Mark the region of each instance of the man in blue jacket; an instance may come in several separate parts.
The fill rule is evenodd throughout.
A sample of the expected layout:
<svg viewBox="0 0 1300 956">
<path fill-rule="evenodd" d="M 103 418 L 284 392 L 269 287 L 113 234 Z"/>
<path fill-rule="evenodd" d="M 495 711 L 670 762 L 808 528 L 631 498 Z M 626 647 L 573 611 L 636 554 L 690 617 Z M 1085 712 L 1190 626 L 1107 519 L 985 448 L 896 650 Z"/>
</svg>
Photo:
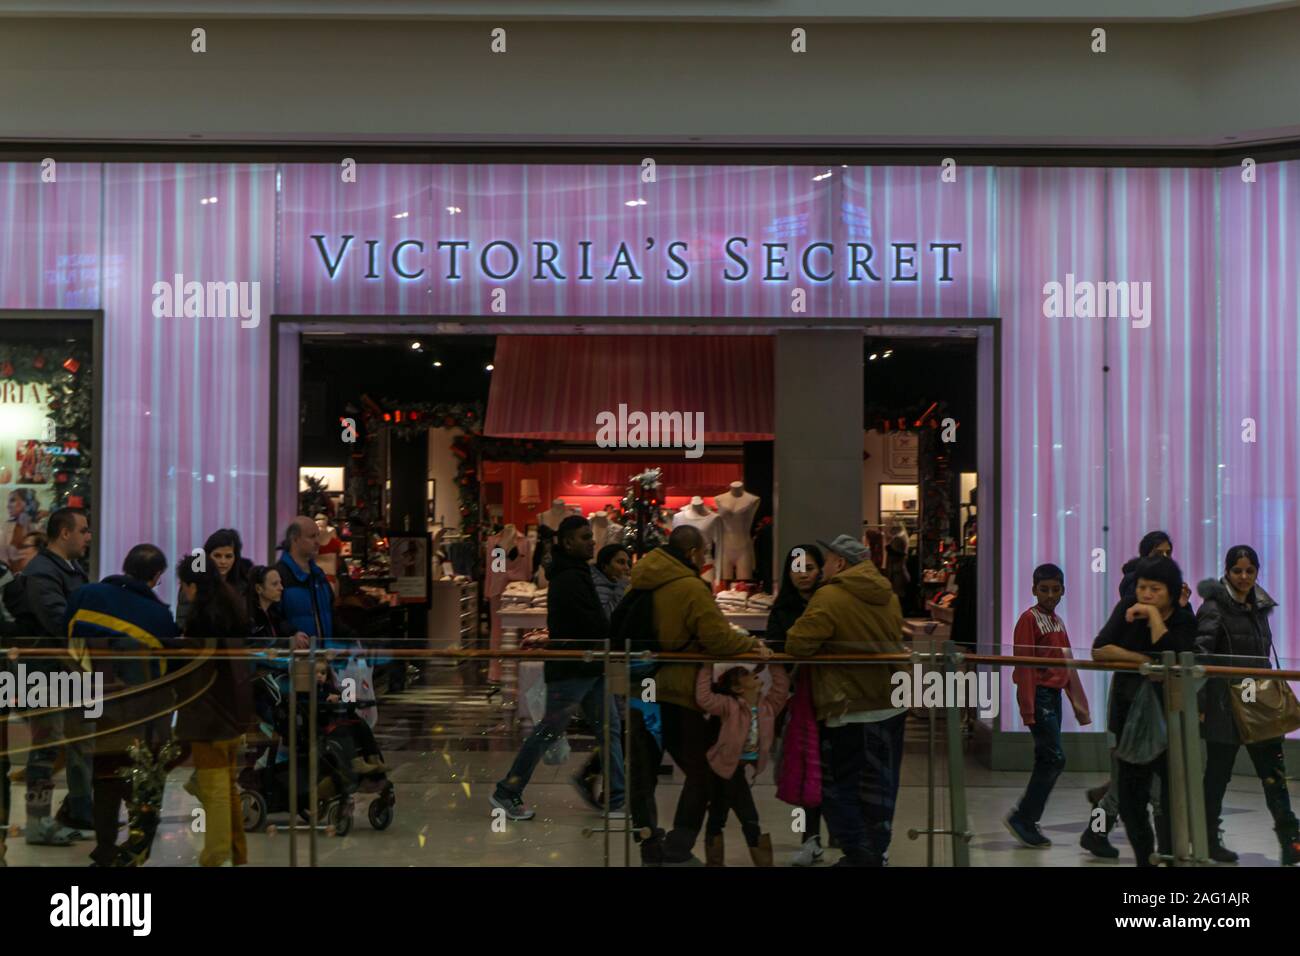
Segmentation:
<svg viewBox="0 0 1300 956">
<path fill-rule="evenodd" d="M 280 602 L 285 621 L 295 629 L 315 638 L 318 648 L 335 636 L 334 595 L 326 576 L 314 560 L 320 548 L 319 528 L 311 518 L 298 515 L 287 528 L 281 556 L 277 566 L 284 589 Z"/>
<path fill-rule="evenodd" d="M 122 696 L 105 702 L 95 728 L 93 811 L 96 845 L 90 856 L 98 866 L 137 865 L 147 859 L 158 824 L 157 811 L 143 815 L 141 840 L 118 847 L 119 817 L 123 801 L 131 796 L 131 783 L 118 776 L 118 770 L 132 764 L 126 750 L 135 740 L 155 751 L 170 732 L 172 689 L 153 684 L 168 671 L 168 660 L 155 657 L 117 658 L 91 655 L 90 651 L 158 650 L 179 645 L 179 633 L 168 606 L 153 592 L 168 565 L 163 551 L 151 544 L 138 544 L 129 551 L 123 563 L 123 573 L 77 589 L 70 597 L 65 615 L 69 654 L 84 668 L 102 679 L 102 699 L 126 691 Z"/>
</svg>

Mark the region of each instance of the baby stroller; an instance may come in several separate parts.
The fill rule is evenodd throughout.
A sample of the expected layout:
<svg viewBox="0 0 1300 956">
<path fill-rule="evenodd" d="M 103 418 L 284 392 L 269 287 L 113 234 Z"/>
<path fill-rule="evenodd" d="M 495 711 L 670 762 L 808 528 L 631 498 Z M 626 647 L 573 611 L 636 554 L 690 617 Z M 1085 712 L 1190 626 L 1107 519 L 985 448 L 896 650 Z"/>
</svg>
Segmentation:
<svg viewBox="0 0 1300 956">
<path fill-rule="evenodd" d="M 295 717 L 297 740 L 297 777 L 299 817 L 308 822 L 308 739 L 310 696 L 306 693 L 288 694 L 285 687 L 288 675 L 264 670 L 254 682 L 254 697 L 264 738 L 246 751 L 247 762 L 238 779 L 244 828 L 248 832 L 262 829 L 271 813 L 286 813 L 289 809 L 289 768 L 287 736 L 290 731 L 290 696 Z M 385 830 L 392 822 L 396 791 L 384 775 L 369 773 L 361 776 L 353 771 L 353 754 L 345 732 L 350 705 L 328 704 L 318 701 L 317 732 L 317 819 L 339 836 L 346 836 L 352 828 L 355 792 L 377 793 L 368 810 L 369 821 L 375 830 Z"/>
</svg>

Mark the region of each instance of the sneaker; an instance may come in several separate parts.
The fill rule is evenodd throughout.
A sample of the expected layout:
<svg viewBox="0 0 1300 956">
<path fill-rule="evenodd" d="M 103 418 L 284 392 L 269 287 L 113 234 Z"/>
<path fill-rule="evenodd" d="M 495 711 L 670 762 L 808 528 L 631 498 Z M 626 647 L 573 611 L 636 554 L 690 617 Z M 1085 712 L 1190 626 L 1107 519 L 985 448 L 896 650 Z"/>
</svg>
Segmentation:
<svg viewBox="0 0 1300 956">
<path fill-rule="evenodd" d="M 705 863 L 692 854 L 684 859 L 670 859 L 665 857 L 661 865 L 666 868 L 704 867 Z"/>
<path fill-rule="evenodd" d="M 1118 859 L 1121 852 L 1111 844 L 1106 833 L 1100 833 L 1093 831 L 1091 827 L 1086 827 L 1079 841 L 1081 847 L 1096 857 L 1103 859 Z"/>
<path fill-rule="evenodd" d="M 183 789 L 196 798 L 200 797 L 197 781 L 197 771 L 194 771 L 187 779 L 183 785 Z"/>
<path fill-rule="evenodd" d="M 579 774 L 570 778 L 572 786 L 583 802 L 590 808 L 599 812 L 603 812 L 603 804 L 598 800 L 590 780 Z"/>
<path fill-rule="evenodd" d="M 1013 811 L 1004 820 L 1004 825 L 1021 844 L 1027 848 L 1046 849 L 1051 846 L 1051 841 L 1042 834 L 1037 824 L 1029 824 L 1019 819 Z"/>
<path fill-rule="evenodd" d="M 73 831 L 61 826 L 51 817 L 39 817 L 28 821 L 25 831 L 25 837 L 27 844 L 41 846 L 71 846 L 76 838 Z"/>
<path fill-rule="evenodd" d="M 532 820 L 535 816 L 535 812 L 526 808 L 522 800 L 518 797 L 494 793 L 490 799 L 492 806 L 505 812 L 508 819 L 512 821 L 521 821 Z"/>
<path fill-rule="evenodd" d="M 820 837 L 815 835 L 804 842 L 799 851 L 796 852 L 791 861 L 791 865 L 795 867 L 808 867 L 813 866 L 822 861 L 825 852 L 821 846 Z"/>
</svg>

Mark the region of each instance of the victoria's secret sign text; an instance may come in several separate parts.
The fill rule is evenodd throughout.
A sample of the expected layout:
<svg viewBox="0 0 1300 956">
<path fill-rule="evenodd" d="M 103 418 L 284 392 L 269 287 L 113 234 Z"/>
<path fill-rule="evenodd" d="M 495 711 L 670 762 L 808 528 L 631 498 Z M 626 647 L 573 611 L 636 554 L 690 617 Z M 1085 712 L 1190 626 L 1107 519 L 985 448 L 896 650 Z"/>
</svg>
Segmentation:
<svg viewBox="0 0 1300 956">
<path fill-rule="evenodd" d="M 380 280 L 389 272 L 401 280 L 416 280 L 435 273 L 448 282 L 469 279 L 504 281 L 524 276 L 534 281 L 643 281 L 649 275 L 660 275 L 669 282 L 686 281 L 693 272 L 687 241 L 658 242 L 651 236 L 638 243 L 619 242 L 617 246 L 598 247 L 593 240 L 581 240 L 568 247 L 546 239 L 520 243 L 502 239 L 481 243 L 458 239 L 441 239 L 431 243 L 408 237 L 385 247 L 383 240 L 313 234 L 311 238 L 328 278 L 335 280 L 345 268 L 359 270 L 365 279 Z M 962 251 L 962 242 L 893 242 L 878 244 L 863 241 L 829 242 L 752 242 L 745 236 L 729 237 L 721 246 L 721 277 L 730 283 L 756 279 L 766 282 L 808 281 L 815 282 L 918 282 L 923 275 L 942 283 L 953 282 L 953 255 Z"/>
</svg>

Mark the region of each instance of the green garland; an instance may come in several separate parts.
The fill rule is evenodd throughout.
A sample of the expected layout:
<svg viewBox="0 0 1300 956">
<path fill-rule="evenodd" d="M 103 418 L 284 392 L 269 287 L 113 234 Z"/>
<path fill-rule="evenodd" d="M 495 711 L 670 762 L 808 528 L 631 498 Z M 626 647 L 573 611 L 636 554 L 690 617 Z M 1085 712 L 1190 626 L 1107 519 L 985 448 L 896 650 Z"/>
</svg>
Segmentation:
<svg viewBox="0 0 1300 956">
<path fill-rule="evenodd" d="M 348 496 L 347 520 L 371 527 L 378 512 L 379 467 L 376 440 L 382 431 L 403 439 L 417 438 L 433 428 L 458 428 L 464 433 L 453 438 L 452 451 L 458 461 L 456 479 L 459 500 L 460 528 L 465 535 L 477 536 L 482 529 L 480 498 L 481 476 L 478 471 L 483 460 L 530 462 L 540 460 L 554 443 L 540 440 L 486 437 L 482 433 L 484 410 L 481 403 L 398 403 L 386 399 L 378 402 L 365 398 L 361 413 L 365 436 L 365 448 L 353 457 L 353 471 L 365 490 L 363 495 Z"/>
<path fill-rule="evenodd" d="M 55 434 L 51 444 L 76 445 L 79 455 L 53 455 L 53 508 L 64 507 L 71 498 L 78 498 L 89 516 L 92 499 L 90 484 L 93 462 L 89 440 L 93 418 L 92 398 L 94 393 L 93 371 L 88 351 L 80 346 L 61 343 L 55 346 L 0 345 L 0 389 L 8 382 L 20 385 L 39 384 L 46 390 L 49 415 L 55 426 Z M 7 458 L 13 449 L 3 449 Z"/>
</svg>

